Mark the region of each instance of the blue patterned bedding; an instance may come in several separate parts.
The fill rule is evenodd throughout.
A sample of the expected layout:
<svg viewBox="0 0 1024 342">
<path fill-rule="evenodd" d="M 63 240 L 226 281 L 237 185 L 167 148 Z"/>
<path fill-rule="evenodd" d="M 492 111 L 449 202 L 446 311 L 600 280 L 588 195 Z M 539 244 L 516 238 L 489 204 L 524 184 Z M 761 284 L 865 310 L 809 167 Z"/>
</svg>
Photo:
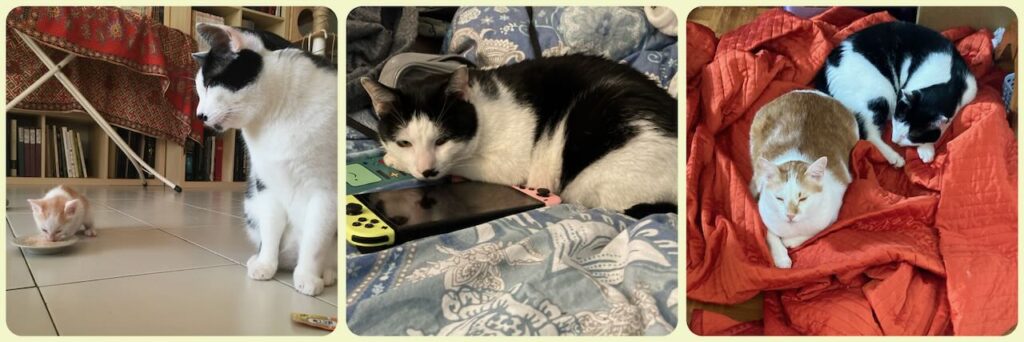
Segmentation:
<svg viewBox="0 0 1024 342">
<path fill-rule="evenodd" d="M 574 205 L 561 205 L 511 216 L 471 228 L 423 239 L 376 253 L 364 255 L 350 254 L 347 259 L 347 313 L 349 329 L 358 335 L 665 335 L 673 330 L 677 322 L 677 264 L 678 244 L 677 215 L 671 214 L 653 215 L 640 221 L 599 209 L 587 209 Z"/>
</svg>

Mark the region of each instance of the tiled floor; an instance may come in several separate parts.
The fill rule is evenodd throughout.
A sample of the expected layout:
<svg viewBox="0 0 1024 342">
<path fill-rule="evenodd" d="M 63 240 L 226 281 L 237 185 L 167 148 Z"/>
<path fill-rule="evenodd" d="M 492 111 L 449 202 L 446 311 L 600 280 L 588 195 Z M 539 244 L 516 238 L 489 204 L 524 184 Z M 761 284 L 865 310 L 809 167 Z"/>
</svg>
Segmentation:
<svg viewBox="0 0 1024 342">
<path fill-rule="evenodd" d="M 242 214 L 244 191 L 187 190 L 179 195 L 164 187 L 76 187 L 92 202 L 98 237 L 90 238 L 79 235 L 80 242 L 66 253 L 55 255 L 36 255 L 25 253 L 10 243 L 13 237 L 37 233 L 26 199 L 41 197 L 49 187 L 31 186 L 8 186 L 7 231 L 7 325 L 17 335 L 324 335 L 325 331 L 292 323 L 289 316 L 294 311 L 337 316 L 337 286 L 328 287 L 319 297 L 309 297 L 292 290 L 290 273 L 281 271 L 272 281 L 255 281 L 247 277 L 244 263 L 255 250 L 246 236 Z"/>
</svg>

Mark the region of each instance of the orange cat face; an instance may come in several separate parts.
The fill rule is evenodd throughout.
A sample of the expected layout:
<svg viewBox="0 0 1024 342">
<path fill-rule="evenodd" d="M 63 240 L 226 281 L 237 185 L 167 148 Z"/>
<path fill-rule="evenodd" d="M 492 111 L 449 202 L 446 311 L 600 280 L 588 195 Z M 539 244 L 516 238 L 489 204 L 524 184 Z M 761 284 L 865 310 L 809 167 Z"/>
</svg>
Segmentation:
<svg viewBox="0 0 1024 342">
<path fill-rule="evenodd" d="M 38 229 L 52 241 L 57 241 L 75 234 L 78 227 L 74 227 L 76 221 L 80 224 L 82 219 L 77 219 L 82 213 L 83 202 L 78 199 L 69 200 L 59 197 L 52 198 L 34 199 L 28 199 L 33 211 L 33 217 L 36 223 Z"/>
</svg>

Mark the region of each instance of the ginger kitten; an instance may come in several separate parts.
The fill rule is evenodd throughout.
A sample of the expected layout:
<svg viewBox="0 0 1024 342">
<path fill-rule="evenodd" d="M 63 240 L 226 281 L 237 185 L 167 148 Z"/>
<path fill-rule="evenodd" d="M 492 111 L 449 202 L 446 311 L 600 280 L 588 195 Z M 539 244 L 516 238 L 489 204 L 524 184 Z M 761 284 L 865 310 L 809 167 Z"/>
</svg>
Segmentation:
<svg viewBox="0 0 1024 342">
<path fill-rule="evenodd" d="M 46 193 L 42 199 L 28 199 L 33 211 L 33 217 L 40 232 L 52 242 L 62 240 L 74 235 L 79 231 L 83 231 L 86 236 L 94 237 L 98 234 L 93 228 L 93 223 L 88 200 L 83 196 L 69 187 L 60 184 Z"/>
</svg>

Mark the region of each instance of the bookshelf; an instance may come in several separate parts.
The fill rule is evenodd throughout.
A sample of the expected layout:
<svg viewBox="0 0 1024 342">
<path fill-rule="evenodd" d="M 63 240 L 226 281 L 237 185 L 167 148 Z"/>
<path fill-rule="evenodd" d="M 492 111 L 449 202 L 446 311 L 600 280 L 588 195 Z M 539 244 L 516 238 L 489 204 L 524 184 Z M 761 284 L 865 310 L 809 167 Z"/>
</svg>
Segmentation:
<svg viewBox="0 0 1024 342">
<path fill-rule="evenodd" d="M 7 112 L 5 119 L 5 132 L 10 135 L 10 120 L 16 120 L 19 127 L 40 129 L 39 158 L 32 158 L 32 165 L 38 164 L 39 176 L 11 176 L 9 163 L 5 165 L 8 185 L 52 185 L 58 183 L 73 185 L 137 185 L 141 182 L 136 175 L 129 177 L 123 173 L 125 164 L 119 157 L 120 152 L 113 142 L 87 114 L 81 111 L 53 112 L 15 109 Z M 302 39 L 297 22 L 299 13 L 309 7 L 281 7 L 276 16 L 258 10 L 236 6 L 205 6 L 201 7 L 168 6 L 153 12 L 144 7 L 131 8 L 146 13 L 161 13 L 164 25 L 191 35 L 194 27 L 194 11 L 221 17 L 228 26 L 243 26 L 250 25 L 255 29 L 272 32 L 294 42 Z M 236 179 L 236 167 L 243 167 L 236 162 L 236 136 L 241 134 L 234 130 L 229 130 L 216 136 L 222 143 L 220 170 L 220 181 L 195 181 L 186 179 L 186 148 L 159 138 L 145 140 L 154 144 L 150 153 L 154 169 L 186 189 L 200 189 L 217 188 L 232 189 L 245 188 L 245 179 Z M 61 177 L 55 173 L 53 135 L 50 127 L 66 127 L 80 133 L 87 177 L 75 178 Z M 134 169 L 131 163 L 126 163 L 126 167 Z M 123 130 L 115 125 L 117 131 Z M 124 140 L 131 145 L 129 139 Z"/>
</svg>

